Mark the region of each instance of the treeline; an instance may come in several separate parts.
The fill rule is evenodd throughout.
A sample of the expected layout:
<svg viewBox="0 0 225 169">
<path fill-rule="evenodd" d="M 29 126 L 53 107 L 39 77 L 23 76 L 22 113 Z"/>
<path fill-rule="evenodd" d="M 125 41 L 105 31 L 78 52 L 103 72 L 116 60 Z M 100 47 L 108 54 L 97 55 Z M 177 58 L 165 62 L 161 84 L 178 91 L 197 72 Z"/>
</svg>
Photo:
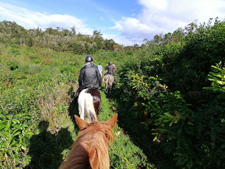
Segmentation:
<svg viewBox="0 0 225 169">
<path fill-rule="evenodd" d="M 195 33 L 200 30 L 199 28 L 203 28 L 208 25 L 209 26 L 213 19 L 210 19 L 208 23 L 204 23 L 199 25 L 195 22 L 191 23 L 184 28 L 179 28 L 172 33 L 163 34 L 155 35 L 152 40 L 144 39 L 142 45 L 135 44 L 132 46 L 125 46 L 117 44 L 113 39 L 104 39 L 99 31 L 95 30 L 92 35 L 86 35 L 79 33 L 77 33 L 75 27 L 72 27 L 71 30 L 61 28 L 57 27 L 56 29 L 52 28 L 41 29 L 39 28 L 30 29 L 28 30 L 14 22 L 8 21 L 4 21 L 0 22 L 0 43 L 5 44 L 9 44 L 26 45 L 32 47 L 50 48 L 58 52 L 71 51 L 75 54 L 93 54 L 100 50 L 106 50 L 124 52 L 128 52 L 128 55 L 131 55 L 133 51 L 153 44 L 160 45 L 164 45 L 168 43 L 181 43 L 186 36 L 190 33 Z M 219 22 L 219 20 L 215 18 L 215 22 Z"/>
<path fill-rule="evenodd" d="M 59 28 L 53 29 L 55 28 L 47 28 L 44 30 L 39 28 L 33 29 L 28 30 L 19 25 L 14 22 L 6 21 L 2 21 L 0 24 L 0 43 L 8 44 L 29 45 L 27 46 L 32 47 L 50 48 L 56 51 L 60 52 L 67 51 L 71 51 L 77 54 L 92 54 L 102 49 L 107 50 L 117 50 L 120 46 L 111 39 L 103 39 L 102 34 L 98 31 L 94 30 L 92 35 L 86 35 L 79 33 L 77 33 L 75 27 L 72 27 L 71 30 L 63 29 Z"/>
<path fill-rule="evenodd" d="M 118 99 L 118 104 L 120 108 L 120 123 L 133 137 L 143 148 L 151 161 L 155 163 L 158 169 L 178 169 L 183 168 L 190 169 L 194 168 L 203 169 L 216 169 L 225 168 L 225 109 L 225 70 L 224 66 L 225 58 L 225 22 L 217 19 L 210 19 L 208 23 L 199 24 L 195 23 L 191 23 L 184 29 L 179 29 L 172 34 L 156 35 L 153 41 L 149 41 L 133 53 L 133 59 L 126 62 L 117 74 L 119 83 L 116 90 L 115 99 Z"/>
</svg>

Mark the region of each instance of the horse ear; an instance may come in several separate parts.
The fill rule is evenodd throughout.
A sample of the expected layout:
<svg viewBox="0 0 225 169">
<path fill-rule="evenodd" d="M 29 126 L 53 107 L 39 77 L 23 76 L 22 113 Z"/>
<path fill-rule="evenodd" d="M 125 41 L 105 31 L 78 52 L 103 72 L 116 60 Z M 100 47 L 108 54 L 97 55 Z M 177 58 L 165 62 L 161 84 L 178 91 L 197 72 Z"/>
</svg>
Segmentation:
<svg viewBox="0 0 225 169">
<path fill-rule="evenodd" d="M 88 126 L 88 122 L 87 122 L 80 118 L 76 115 L 75 114 L 75 119 L 78 126 L 80 130 L 82 130 Z"/>
<path fill-rule="evenodd" d="M 115 126 L 118 116 L 118 114 L 115 114 L 112 118 L 107 121 L 106 124 L 111 127 L 112 130 Z"/>
</svg>

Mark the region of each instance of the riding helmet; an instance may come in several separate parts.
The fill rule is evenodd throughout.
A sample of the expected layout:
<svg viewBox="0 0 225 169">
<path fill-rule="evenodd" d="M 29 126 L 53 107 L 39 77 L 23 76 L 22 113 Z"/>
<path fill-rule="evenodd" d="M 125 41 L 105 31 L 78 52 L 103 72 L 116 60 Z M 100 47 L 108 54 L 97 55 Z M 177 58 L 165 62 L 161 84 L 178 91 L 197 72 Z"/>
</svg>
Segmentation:
<svg viewBox="0 0 225 169">
<path fill-rule="evenodd" d="M 109 65 L 112 65 L 112 62 L 109 62 Z"/>
<path fill-rule="evenodd" d="M 92 62 L 93 60 L 94 59 L 90 56 L 86 56 L 85 61 L 86 62 Z"/>
</svg>

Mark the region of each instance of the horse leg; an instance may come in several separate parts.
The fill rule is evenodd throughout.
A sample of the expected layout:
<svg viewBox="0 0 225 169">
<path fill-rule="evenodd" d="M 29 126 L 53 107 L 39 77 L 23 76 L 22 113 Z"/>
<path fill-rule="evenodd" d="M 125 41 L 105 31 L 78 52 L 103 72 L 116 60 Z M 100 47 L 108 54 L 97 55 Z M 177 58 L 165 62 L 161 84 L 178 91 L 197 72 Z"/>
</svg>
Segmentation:
<svg viewBox="0 0 225 169">
<path fill-rule="evenodd" d="M 108 80 L 107 90 L 107 94 L 110 94 L 111 92 L 112 87 L 111 82 L 112 81 Z"/>
<path fill-rule="evenodd" d="M 113 85 L 109 85 L 109 94 L 111 94 L 112 86 Z"/>
<path fill-rule="evenodd" d="M 108 78 L 105 83 L 105 92 L 107 95 L 108 91 Z"/>
<path fill-rule="evenodd" d="M 114 77 L 112 75 L 109 81 L 109 94 L 111 94 L 112 89 L 114 81 Z"/>
</svg>

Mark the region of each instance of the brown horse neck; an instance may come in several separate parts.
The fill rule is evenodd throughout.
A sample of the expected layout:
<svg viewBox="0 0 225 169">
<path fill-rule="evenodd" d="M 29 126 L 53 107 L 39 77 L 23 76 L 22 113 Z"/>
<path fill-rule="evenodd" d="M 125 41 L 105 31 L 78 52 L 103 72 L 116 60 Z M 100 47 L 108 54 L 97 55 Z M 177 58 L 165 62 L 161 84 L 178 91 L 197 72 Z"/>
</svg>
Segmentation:
<svg viewBox="0 0 225 169">
<path fill-rule="evenodd" d="M 113 136 L 112 132 L 108 126 L 103 123 L 97 122 L 92 122 L 89 126 L 80 133 L 73 145 L 70 153 L 67 157 L 64 163 L 60 168 L 61 169 L 69 169 L 67 168 L 75 169 L 79 168 L 86 169 L 90 168 L 95 169 L 109 169 L 109 161 L 108 148 L 108 144 L 109 140 L 113 140 Z"/>
</svg>

